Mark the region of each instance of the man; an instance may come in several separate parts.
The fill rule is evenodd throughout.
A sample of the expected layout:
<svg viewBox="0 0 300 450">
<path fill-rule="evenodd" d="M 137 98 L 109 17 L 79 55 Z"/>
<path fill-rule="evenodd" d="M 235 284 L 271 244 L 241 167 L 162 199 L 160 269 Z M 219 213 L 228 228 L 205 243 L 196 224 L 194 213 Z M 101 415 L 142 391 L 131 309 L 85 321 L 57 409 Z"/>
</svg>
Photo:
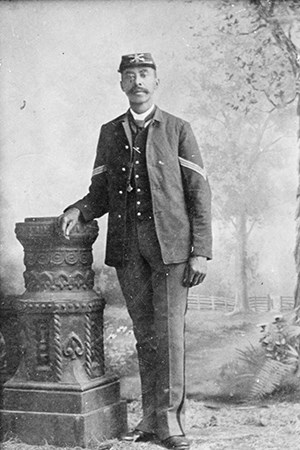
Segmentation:
<svg viewBox="0 0 300 450">
<path fill-rule="evenodd" d="M 183 120 L 160 110 L 154 103 L 153 96 L 159 84 L 154 61 L 150 53 L 137 53 L 123 56 L 120 64 L 121 88 L 129 100 L 130 108 L 126 113 L 102 126 L 89 194 L 67 209 L 62 217 L 62 228 L 66 238 L 78 220 L 88 221 L 109 212 L 106 255 L 105 264 L 115 267 L 129 313 L 132 319 L 139 361 L 142 391 L 143 418 L 133 433 L 126 436 L 126 440 L 149 441 L 158 436 L 165 448 L 184 450 L 189 449 L 189 442 L 185 436 L 183 423 L 185 398 L 184 327 L 188 288 L 199 284 L 204 280 L 207 270 L 207 260 L 211 258 L 211 233 L 210 190 L 198 147 L 189 124 Z"/>
</svg>

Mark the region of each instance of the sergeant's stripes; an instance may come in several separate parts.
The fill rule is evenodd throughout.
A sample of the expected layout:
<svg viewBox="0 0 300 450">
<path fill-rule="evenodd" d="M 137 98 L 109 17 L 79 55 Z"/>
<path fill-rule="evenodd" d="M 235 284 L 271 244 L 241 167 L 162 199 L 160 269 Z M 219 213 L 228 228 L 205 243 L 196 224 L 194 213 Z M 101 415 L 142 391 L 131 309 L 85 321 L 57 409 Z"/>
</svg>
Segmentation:
<svg viewBox="0 0 300 450">
<path fill-rule="evenodd" d="M 94 169 L 92 173 L 92 177 L 93 177 L 102 173 L 106 172 L 107 170 L 107 169 L 106 165 L 101 165 L 103 166 L 99 166 L 95 168 Z"/>
<path fill-rule="evenodd" d="M 181 157 L 179 157 L 179 161 L 181 166 L 188 168 L 196 172 L 202 176 L 206 181 L 207 178 L 207 174 L 205 169 L 198 165 L 192 162 Z"/>
</svg>

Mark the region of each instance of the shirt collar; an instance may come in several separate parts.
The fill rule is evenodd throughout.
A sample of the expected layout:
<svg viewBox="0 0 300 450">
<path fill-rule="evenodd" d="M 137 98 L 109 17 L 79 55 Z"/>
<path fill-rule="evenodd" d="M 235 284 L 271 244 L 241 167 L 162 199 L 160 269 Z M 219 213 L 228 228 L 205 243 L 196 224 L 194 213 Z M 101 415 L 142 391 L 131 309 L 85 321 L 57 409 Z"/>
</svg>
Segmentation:
<svg viewBox="0 0 300 450">
<path fill-rule="evenodd" d="M 148 116 L 152 113 L 155 107 L 154 103 L 147 111 L 141 114 L 138 114 L 131 109 L 133 108 L 130 108 L 130 111 L 134 119 L 135 120 L 139 120 L 143 121 Z"/>
</svg>

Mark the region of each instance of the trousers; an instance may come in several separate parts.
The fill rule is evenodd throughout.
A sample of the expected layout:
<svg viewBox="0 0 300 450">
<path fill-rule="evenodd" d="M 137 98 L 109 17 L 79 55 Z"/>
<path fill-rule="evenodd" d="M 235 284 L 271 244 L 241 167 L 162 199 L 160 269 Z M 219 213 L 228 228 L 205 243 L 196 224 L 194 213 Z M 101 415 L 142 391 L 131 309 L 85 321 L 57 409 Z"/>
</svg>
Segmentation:
<svg viewBox="0 0 300 450">
<path fill-rule="evenodd" d="M 138 357 L 141 382 L 143 418 L 136 428 L 145 432 L 155 432 L 161 440 L 171 436 L 184 434 L 185 384 L 185 316 L 187 308 L 187 299 L 188 289 L 182 285 L 186 263 L 164 265 L 153 219 L 144 221 L 133 220 L 126 232 L 126 257 L 122 266 L 116 267 L 117 275 L 126 303 L 129 314 L 132 319 Z"/>
</svg>

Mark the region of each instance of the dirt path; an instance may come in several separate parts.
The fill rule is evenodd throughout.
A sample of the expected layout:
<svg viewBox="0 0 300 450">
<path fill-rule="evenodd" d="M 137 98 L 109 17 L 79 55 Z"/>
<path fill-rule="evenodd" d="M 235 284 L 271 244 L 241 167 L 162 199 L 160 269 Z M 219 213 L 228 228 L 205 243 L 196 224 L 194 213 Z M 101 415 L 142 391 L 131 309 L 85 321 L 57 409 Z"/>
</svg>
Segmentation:
<svg viewBox="0 0 300 450">
<path fill-rule="evenodd" d="M 192 449 L 211 450 L 246 450 L 250 449 L 263 450 L 267 449 L 294 450 L 300 450 L 300 404 L 283 403 L 246 406 L 215 406 L 216 409 L 208 408 L 204 402 L 191 404 L 187 416 L 187 422 L 188 432 L 193 442 Z"/>
</svg>

